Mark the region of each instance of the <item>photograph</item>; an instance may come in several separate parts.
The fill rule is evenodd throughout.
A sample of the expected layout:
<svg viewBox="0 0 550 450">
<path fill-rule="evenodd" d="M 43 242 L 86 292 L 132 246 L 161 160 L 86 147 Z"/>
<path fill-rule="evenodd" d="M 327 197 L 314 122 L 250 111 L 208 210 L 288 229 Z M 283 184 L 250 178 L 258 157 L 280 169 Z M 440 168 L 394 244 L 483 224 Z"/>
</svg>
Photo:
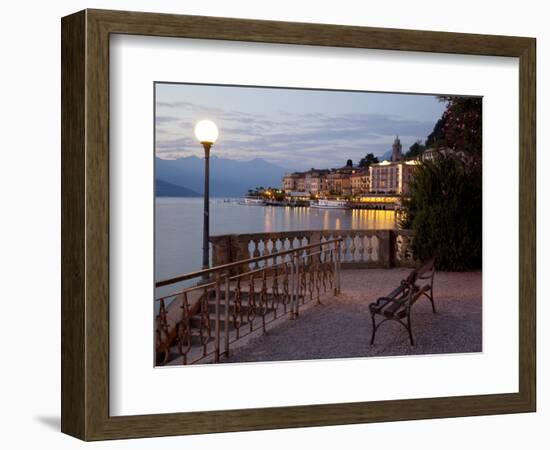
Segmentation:
<svg viewBox="0 0 550 450">
<path fill-rule="evenodd" d="M 474 96 L 156 82 L 154 86 L 155 254 L 154 342 L 156 366 L 178 367 L 195 364 L 280 362 L 284 361 L 473 353 L 482 351 L 482 97 Z"/>
</svg>

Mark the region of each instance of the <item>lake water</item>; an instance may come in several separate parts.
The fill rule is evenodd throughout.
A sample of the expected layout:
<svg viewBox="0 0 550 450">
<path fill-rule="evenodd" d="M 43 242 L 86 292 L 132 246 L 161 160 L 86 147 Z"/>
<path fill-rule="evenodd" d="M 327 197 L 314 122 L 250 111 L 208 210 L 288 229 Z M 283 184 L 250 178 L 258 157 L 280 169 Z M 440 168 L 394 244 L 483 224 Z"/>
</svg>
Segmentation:
<svg viewBox="0 0 550 450">
<path fill-rule="evenodd" d="M 287 207 L 238 205 L 235 201 L 213 198 L 210 207 L 210 235 L 241 233 L 332 229 L 396 229 L 396 220 L 394 211 L 372 210 L 333 210 L 304 207 L 295 208 Z M 161 197 L 156 199 L 155 250 L 155 276 L 157 281 L 201 269 L 202 251 L 203 198 L 175 198 Z"/>
</svg>

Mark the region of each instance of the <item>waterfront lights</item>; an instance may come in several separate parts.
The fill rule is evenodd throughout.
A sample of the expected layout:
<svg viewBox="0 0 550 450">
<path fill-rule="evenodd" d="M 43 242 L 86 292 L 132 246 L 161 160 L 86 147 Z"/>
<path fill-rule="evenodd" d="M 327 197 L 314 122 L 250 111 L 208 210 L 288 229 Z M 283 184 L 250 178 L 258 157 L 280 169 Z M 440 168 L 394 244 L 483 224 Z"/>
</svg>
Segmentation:
<svg viewBox="0 0 550 450">
<path fill-rule="evenodd" d="M 201 120 L 196 124 L 195 129 L 195 135 L 199 142 L 203 144 L 214 144 L 217 139 L 219 134 L 218 129 L 215 123 L 210 120 Z"/>
</svg>

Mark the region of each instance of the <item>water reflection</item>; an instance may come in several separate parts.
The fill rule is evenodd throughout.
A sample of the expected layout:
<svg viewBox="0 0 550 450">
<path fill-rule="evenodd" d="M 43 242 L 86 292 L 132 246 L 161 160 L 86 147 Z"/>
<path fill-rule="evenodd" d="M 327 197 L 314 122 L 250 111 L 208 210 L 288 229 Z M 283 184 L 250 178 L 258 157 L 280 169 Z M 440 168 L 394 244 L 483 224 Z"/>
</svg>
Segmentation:
<svg viewBox="0 0 550 450">
<path fill-rule="evenodd" d="M 394 211 L 387 210 L 351 210 L 351 229 L 392 229 L 396 228 L 396 215 Z"/>
<path fill-rule="evenodd" d="M 302 207 L 272 207 L 239 205 L 233 202 L 225 202 L 220 199 L 212 199 L 211 204 L 211 234 L 246 233 L 330 229 L 396 229 L 396 220 L 394 211 L 372 210 L 331 210 Z M 201 263 L 202 229 L 202 198 L 157 198 L 156 203 L 155 246 L 155 276 L 157 280 L 200 269 Z"/>
</svg>

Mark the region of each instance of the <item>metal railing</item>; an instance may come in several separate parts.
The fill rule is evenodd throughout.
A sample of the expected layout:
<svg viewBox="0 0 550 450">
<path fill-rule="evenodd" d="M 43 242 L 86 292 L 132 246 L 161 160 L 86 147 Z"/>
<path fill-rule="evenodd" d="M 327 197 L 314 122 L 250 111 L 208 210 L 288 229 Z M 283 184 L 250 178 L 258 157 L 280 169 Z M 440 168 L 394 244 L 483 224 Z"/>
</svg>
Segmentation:
<svg viewBox="0 0 550 450">
<path fill-rule="evenodd" d="M 156 364 L 161 365 L 178 363 L 185 365 L 200 362 L 219 362 L 223 356 L 228 356 L 231 348 L 237 341 L 259 330 L 265 334 L 269 324 L 284 317 L 295 319 L 299 317 L 300 308 L 310 302 L 321 303 L 321 295 L 330 292 L 338 296 L 340 289 L 341 251 L 343 238 L 338 238 L 242 260 L 156 282 L 157 288 L 195 279 L 199 280 L 196 285 L 155 299 L 158 312 L 156 316 Z"/>
</svg>

